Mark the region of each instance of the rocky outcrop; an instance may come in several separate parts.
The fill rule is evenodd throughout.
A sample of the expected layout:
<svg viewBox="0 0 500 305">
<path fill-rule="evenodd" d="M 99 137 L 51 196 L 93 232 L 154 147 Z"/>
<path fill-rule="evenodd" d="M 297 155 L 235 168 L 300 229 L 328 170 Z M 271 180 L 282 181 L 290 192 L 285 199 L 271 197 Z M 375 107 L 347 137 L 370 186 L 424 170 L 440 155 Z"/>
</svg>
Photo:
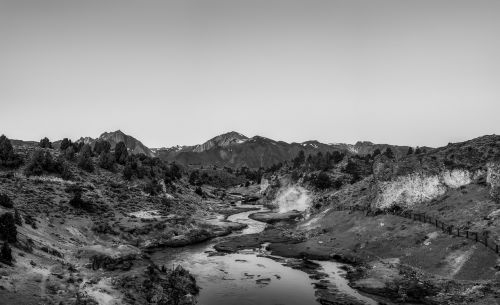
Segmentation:
<svg viewBox="0 0 500 305">
<path fill-rule="evenodd" d="M 473 174 L 467 170 L 463 169 L 456 169 L 454 170 L 445 170 L 436 175 L 421 173 L 415 173 L 404 176 L 400 176 L 390 181 L 379 182 L 378 185 L 379 192 L 375 201 L 372 205 L 374 208 L 387 209 L 397 205 L 403 208 L 409 208 L 416 204 L 432 200 L 444 194 L 448 188 L 458 188 L 464 185 L 470 184 L 472 181 Z"/>
<path fill-rule="evenodd" d="M 486 181 L 490 186 L 491 187 L 490 194 L 496 201 L 500 201 L 500 163 L 498 162 L 491 162 L 487 164 L 487 168 Z"/>
<path fill-rule="evenodd" d="M 273 223 L 275 223 L 283 221 L 290 221 L 302 218 L 303 216 L 302 212 L 296 210 L 292 210 L 284 213 L 262 212 L 254 213 L 249 215 L 249 218 L 259 221 L 272 224 Z"/>
</svg>

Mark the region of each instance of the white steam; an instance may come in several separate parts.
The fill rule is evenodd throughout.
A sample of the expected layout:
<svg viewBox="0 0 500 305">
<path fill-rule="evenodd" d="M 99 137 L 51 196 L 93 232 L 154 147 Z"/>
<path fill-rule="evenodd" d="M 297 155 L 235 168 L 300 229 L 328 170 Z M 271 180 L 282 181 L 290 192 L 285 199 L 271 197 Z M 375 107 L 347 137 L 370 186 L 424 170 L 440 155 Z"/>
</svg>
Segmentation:
<svg viewBox="0 0 500 305">
<path fill-rule="evenodd" d="M 280 191 L 277 197 L 273 202 L 273 205 L 277 207 L 280 213 L 287 212 L 293 210 L 304 211 L 309 207 L 311 200 L 308 192 L 305 188 L 298 186 L 290 186 Z"/>
</svg>

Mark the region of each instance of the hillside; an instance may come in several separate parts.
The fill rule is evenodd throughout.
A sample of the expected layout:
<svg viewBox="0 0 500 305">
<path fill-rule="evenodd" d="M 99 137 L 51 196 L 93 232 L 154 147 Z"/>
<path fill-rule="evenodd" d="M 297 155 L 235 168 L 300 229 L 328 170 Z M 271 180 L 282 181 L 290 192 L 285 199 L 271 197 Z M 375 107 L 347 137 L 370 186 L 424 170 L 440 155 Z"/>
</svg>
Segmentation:
<svg viewBox="0 0 500 305">
<path fill-rule="evenodd" d="M 451 143 L 443 147 L 409 155 L 399 158 L 392 158 L 382 155 L 363 160 L 352 155 L 350 162 L 369 164 L 369 170 L 345 171 L 346 162 L 340 162 L 325 171 L 326 175 L 321 184 L 315 183 L 318 171 L 305 162 L 299 169 L 283 168 L 266 178 L 266 197 L 272 198 L 288 187 L 299 185 L 307 188 L 311 197 L 311 216 L 298 223 L 294 228 L 295 240 L 286 242 L 274 238 L 280 234 L 271 231 L 257 240 L 238 238 L 217 246 L 226 251 L 268 239 L 275 239 L 270 248 L 274 255 L 301 256 L 319 259 L 333 258 L 358 265 L 349 271 L 352 286 L 364 292 L 379 296 L 381 302 L 385 303 L 389 297 L 397 303 L 414 304 L 498 304 L 499 255 L 495 246 L 500 244 L 500 136 L 490 135 L 459 143 Z M 342 185 L 324 183 L 324 179 L 340 179 Z M 362 176 L 357 180 L 339 178 L 354 174 Z"/>
</svg>

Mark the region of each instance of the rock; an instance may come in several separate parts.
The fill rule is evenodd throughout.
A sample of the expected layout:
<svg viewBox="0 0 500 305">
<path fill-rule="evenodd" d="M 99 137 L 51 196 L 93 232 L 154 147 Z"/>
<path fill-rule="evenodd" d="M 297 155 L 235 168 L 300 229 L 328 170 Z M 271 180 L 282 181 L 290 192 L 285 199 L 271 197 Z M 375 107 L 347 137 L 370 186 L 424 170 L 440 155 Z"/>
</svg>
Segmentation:
<svg viewBox="0 0 500 305">
<path fill-rule="evenodd" d="M 290 221 L 298 219 L 303 217 L 302 212 L 295 210 L 294 210 L 287 212 L 283 213 L 267 212 L 262 212 L 254 213 L 249 215 L 249 218 L 259 221 L 269 223 L 274 223 L 284 221 Z"/>
</svg>

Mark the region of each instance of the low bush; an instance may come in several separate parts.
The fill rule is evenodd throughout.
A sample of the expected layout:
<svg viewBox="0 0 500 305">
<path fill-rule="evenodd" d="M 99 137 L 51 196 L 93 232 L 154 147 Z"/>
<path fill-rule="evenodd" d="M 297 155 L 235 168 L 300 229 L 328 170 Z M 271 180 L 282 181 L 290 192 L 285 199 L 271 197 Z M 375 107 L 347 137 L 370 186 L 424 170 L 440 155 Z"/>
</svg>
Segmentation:
<svg viewBox="0 0 500 305">
<path fill-rule="evenodd" d="M 6 208 L 13 208 L 13 203 L 11 199 L 8 195 L 1 193 L 0 196 L 0 206 L 2 206 Z"/>
</svg>

